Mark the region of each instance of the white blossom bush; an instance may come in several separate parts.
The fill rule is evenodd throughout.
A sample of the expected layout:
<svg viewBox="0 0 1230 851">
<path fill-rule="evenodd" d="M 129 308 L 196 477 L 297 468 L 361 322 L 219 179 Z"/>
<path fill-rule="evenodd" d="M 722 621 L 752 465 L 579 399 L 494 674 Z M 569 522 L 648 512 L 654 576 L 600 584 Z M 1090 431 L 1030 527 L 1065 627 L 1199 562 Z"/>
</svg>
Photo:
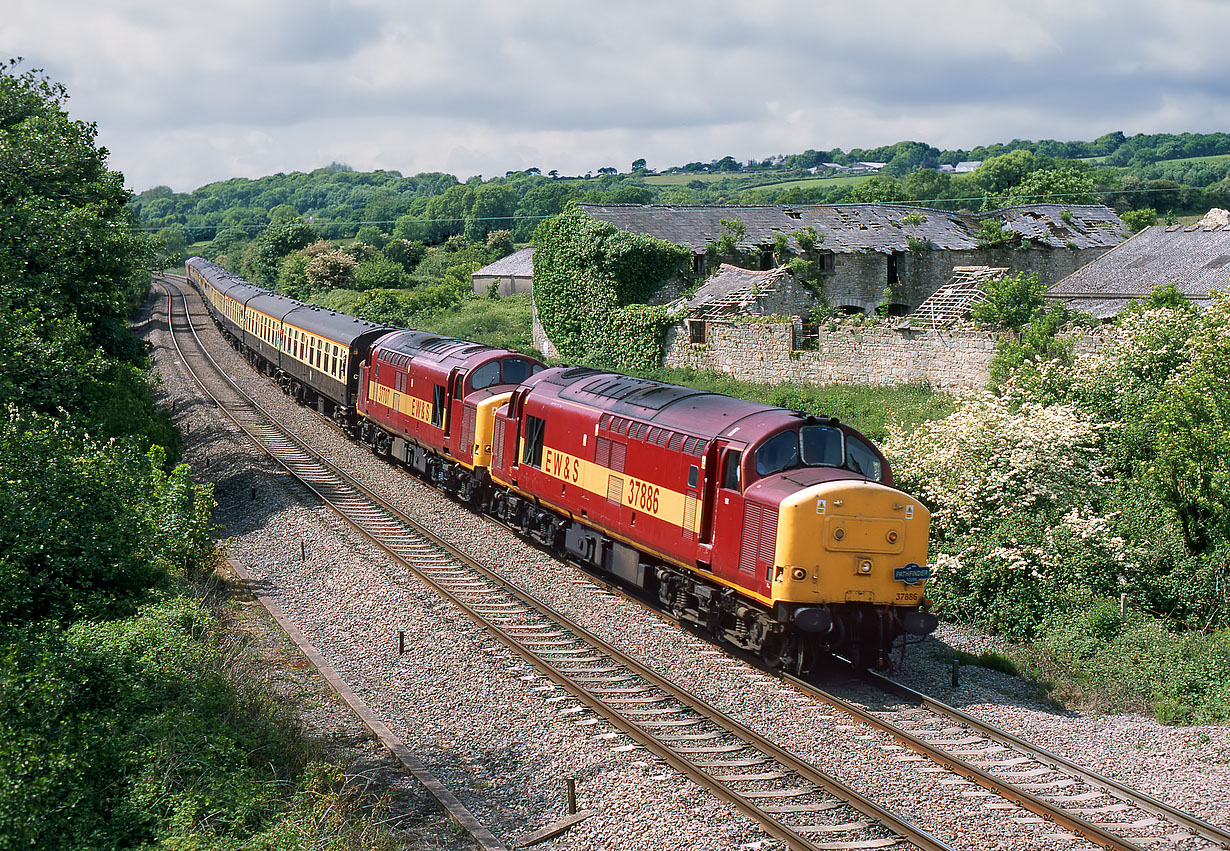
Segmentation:
<svg viewBox="0 0 1230 851">
<path fill-rule="evenodd" d="M 986 392 L 962 398 L 955 413 L 908 433 L 893 429 L 883 447 L 893 461 L 896 484 L 924 501 L 932 511 L 932 560 L 935 578 L 929 590 L 941 613 L 1016 637 L 1031 637 L 1041 620 L 1069 597 L 1068 589 L 1074 584 L 1091 582 L 1103 587 L 1120 583 L 1131 567 L 1123 541 L 1113 535 L 1100 535 L 1112 522 L 1103 512 L 1106 469 L 1099 428 L 1072 405 L 1040 405 L 1011 394 L 999 396 Z"/>
</svg>

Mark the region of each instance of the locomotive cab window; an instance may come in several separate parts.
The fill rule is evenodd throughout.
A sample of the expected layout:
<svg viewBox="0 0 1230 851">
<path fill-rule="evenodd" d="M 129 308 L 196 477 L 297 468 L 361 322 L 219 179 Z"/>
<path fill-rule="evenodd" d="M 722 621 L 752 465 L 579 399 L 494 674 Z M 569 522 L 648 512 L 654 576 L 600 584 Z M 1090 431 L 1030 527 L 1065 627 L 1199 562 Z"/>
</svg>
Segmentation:
<svg viewBox="0 0 1230 851">
<path fill-rule="evenodd" d="M 851 436 L 847 439 L 846 462 L 847 467 L 853 471 L 861 474 L 874 481 L 879 481 L 883 475 L 882 463 L 878 455 L 863 441 Z"/>
<path fill-rule="evenodd" d="M 797 433 L 790 431 L 773 436 L 756 451 L 755 458 L 756 471 L 758 475 L 765 476 L 799 466 L 799 439 Z"/>
<path fill-rule="evenodd" d="M 541 365 L 523 358 L 505 358 L 502 362 L 502 379 L 504 384 L 521 384 L 529 377 L 544 369 Z"/>
<path fill-rule="evenodd" d="M 805 426 L 800 431 L 800 440 L 803 462 L 809 466 L 840 466 L 843 460 L 842 443 L 842 433 L 839 429 L 821 426 Z"/>
<path fill-rule="evenodd" d="M 483 389 L 500 383 L 500 365 L 498 361 L 489 361 L 472 371 L 470 378 L 472 390 L 478 390 Z"/>
<path fill-rule="evenodd" d="M 524 443 L 523 462 L 532 466 L 541 468 L 544 442 L 545 420 L 528 414 L 526 420 Z"/>
</svg>

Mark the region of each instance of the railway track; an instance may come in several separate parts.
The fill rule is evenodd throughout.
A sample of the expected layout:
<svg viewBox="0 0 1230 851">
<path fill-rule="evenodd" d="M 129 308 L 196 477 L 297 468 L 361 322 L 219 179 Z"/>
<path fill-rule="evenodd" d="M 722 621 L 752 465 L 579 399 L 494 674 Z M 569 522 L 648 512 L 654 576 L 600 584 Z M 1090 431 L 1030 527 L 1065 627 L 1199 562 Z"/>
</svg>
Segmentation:
<svg viewBox="0 0 1230 851">
<path fill-rule="evenodd" d="M 178 283 L 162 280 L 169 301 L 168 318 L 177 353 L 202 390 L 249 439 L 364 536 L 465 613 L 475 623 L 579 701 L 576 711 L 590 710 L 684 775 L 757 822 L 766 833 L 795 849 L 832 849 L 919 848 L 925 851 L 948 851 L 950 847 L 773 743 L 691 693 L 670 682 L 574 622 L 557 613 L 431 533 L 307 447 L 299 438 L 276 425 L 265 410 L 236 386 L 210 356 L 197 335 L 197 322 L 209 321 L 193 314 Z M 179 345 L 185 335 L 193 340 L 193 346 Z"/>
<path fill-rule="evenodd" d="M 811 683 L 789 675 L 781 677 L 801 691 L 862 722 L 891 735 L 905 747 L 1079 837 L 1112 851 L 1142 851 L 1146 849 L 1230 849 L 1230 833 L 1028 742 L 949 705 L 869 671 L 860 680 L 880 696 L 889 695 L 901 703 L 875 710 L 857 705 Z M 891 720 L 889 715 L 905 719 L 903 723 Z"/>
</svg>

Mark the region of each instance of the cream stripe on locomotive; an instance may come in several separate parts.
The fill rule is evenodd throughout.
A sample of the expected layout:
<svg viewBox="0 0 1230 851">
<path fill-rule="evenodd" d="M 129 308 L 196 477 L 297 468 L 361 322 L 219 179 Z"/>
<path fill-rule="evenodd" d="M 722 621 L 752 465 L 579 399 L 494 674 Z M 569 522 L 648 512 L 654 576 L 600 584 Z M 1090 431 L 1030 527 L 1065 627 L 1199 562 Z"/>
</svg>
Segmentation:
<svg viewBox="0 0 1230 851">
<path fill-rule="evenodd" d="M 590 461 L 544 446 L 541 471 L 563 483 L 577 486 L 593 495 L 614 503 L 620 503 L 635 511 L 653 516 L 684 531 L 699 532 L 700 522 L 700 501 L 694 497 L 628 476 Z"/>
<path fill-rule="evenodd" d="M 368 398 L 378 404 L 396 411 L 428 425 L 434 425 L 432 417 L 433 409 L 432 403 L 399 391 L 371 380 L 368 386 Z"/>
</svg>

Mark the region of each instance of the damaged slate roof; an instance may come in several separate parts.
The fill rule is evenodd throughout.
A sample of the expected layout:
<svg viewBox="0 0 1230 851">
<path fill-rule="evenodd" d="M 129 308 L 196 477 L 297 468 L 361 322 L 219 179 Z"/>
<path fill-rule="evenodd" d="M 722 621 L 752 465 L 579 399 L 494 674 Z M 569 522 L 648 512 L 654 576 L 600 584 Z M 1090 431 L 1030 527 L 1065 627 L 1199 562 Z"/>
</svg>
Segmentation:
<svg viewBox="0 0 1230 851">
<path fill-rule="evenodd" d="M 691 298 L 678 300 L 667 307 L 672 316 L 683 312 L 691 319 L 715 319 L 733 315 L 746 314 L 757 299 L 777 290 L 777 283 L 794 279 L 787 266 L 765 271 L 754 271 L 722 263 L 718 271 L 706 280 Z"/>
<path fill-rule="evenodd" d="M 1117 246 L 1127 231 L 1115 212 L 1102 205 L 1069 205 L 1037 204 L 1005 208 L 977 215 L 897 204 L 790 205 L 766 206 L 700 205 L 635 205 L 580 203 L 580 209 L 595 219 L 607 221 L 626 231 L 651 235 L 686 247 L 698 254 L 724 234 L 723 219 L 738 219 L 748 228 L 737 244 L 741 251 L 755 251 L 773 245 L 777 234 L 789 234 L 810 226 L 825 237 L 818 250 L 838 253 L 907 251 L 911 239 L 930 243 L 933 249 L 968 250 L 977 249 L 979 224 L 986 219 L 998 220 L 1002 229 L 1014 231 L 1039 246 L 1062 247 L 1070 243 L 1078 248 Z M 797 242 L 791 237 L 790 247 L 797 252 Z"/>
<path fill-rule="evenodd" d="M 1150 226 L 1117 247 L 1052 286 L 1046 295 L 1051 298 L 1061 299 L 1100 318 L 1113 317 L 1133 300 L 1149 296 L 1155 287 L 1170 284 L 1197 304 L 1208 304 L 1212 290 L 1230 289 L 1230 226 Z"/>
</svg>

